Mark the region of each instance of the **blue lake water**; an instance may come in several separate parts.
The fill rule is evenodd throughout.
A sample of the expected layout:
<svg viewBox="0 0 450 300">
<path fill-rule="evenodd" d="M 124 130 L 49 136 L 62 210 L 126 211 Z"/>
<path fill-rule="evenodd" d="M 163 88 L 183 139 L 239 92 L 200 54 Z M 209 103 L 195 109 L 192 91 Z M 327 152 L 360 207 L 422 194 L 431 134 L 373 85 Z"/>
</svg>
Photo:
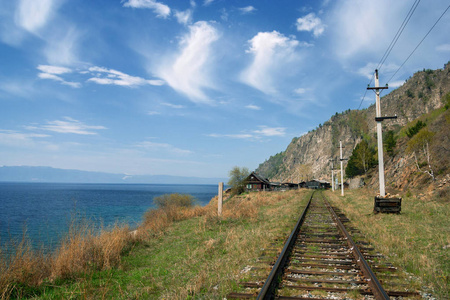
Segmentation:
<svg viewBox="0 0 450 300">
<path fill-rule="evenodd" d="M 0 182 L 0 243 L 3 244 L 12 238 L 16 239 L 21 237 L 25 227 L 27 230 L 27 234 L 35 246 L 42 245 L 48 249 L 53 248 L 61 237 L 67 230 L 71 216 L 75 215 L 85 217 L 99 225 L 110 226 L 117 222 L 125 223 L 135 228 L 142 220 L 142 215 L 149 209 L 154 207 L 152 201 L 155 196 L 173 193 L 189 194 L 195 197 L 199 205 L 204 206 L 217 194 L 218 189 L 217 185 L 174 185 L 152 184 L 73 184 L 51 183 L 12 183 Z"/>
</svg>

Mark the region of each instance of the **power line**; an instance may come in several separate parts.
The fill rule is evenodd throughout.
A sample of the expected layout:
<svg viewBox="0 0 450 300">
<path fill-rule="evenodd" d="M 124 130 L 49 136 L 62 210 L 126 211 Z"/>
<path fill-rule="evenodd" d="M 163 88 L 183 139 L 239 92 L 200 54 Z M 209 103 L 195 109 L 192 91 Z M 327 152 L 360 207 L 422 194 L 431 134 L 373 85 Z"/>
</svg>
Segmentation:
<svg viewBox="0 0 450 300">
<path fill-rule="evenodd" d="M 420 2 L 420 0 L 416 0 L 411 7 L 408 13 L 399 28 L 396 34 L 388 47 L 385 52 L 378 65 L 376 69 L 380 70 L 382 66 L 391 52 L 392 50 L 399 38 L 405 28 Z"/>
<path fill-rule="evenodd" d="M 385 52 L 380 60 L 376 69 L 380 70 L 382 66 L 391 52 L 392 50 L 410 19 L 415 11 L 417 7 L 420 2 L 420 0 L 415 0 L 415 1 L 411 7 L 403 21 L 398 30 Z M 367 89 L 366 89 L 364 94 L 358 107 L 358 111 L 360 109 L 363 102 L 367 93 Z M 369 87 L 374 78 L 374 74 L 373 74 L 368 84 Z"/>
<path fill-rule="evenodd" d="M 444 11 L 434 24 L 422 39 L 414 49 L 405 60 L 401 65 L 395 72 L 387 82 L 387 84 L 391 81 L 398 72 L 404 65 L 414 53 L 422 43 L 429 34 L 434 28 L 444 15 L 449 9 L 450 8 L 450 4 Z"/>
</svg>

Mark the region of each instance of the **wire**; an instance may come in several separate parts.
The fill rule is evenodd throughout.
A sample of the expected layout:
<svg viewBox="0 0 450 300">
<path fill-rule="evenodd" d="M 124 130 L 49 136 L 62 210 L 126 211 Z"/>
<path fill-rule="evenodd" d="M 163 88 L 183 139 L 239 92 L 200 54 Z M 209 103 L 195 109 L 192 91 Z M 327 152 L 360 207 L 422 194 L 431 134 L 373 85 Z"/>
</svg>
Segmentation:
<svg viewBox="0 0 450 300">
<path fill-rule="evenodd" d="M 385 52 L 380 60 L 376 69 L 380 70 L 399 38 L 409 21 L 416 9 L 421 0 L 415 0 L 415 1 L 408 12 L 394 37 Z M 367 93 L 367 89 L 366 89 L 364 94 L 358 107 L 358 111 L 360 109 Z M 374 74 L 373 74 L 368 85 L 369 87 L 372 82 L 374 78 Z"/>
<path fill-rule="evenodd" d="M 450 8 L 450 4 L 441 15 L 430 29 L 418 44 L 405 60 L 401 65 L 395 72 L 387 82 L 388 85 L 390 81 L 391 81 L 398 72 L 404 65 L 414 53 L 417 49 L 422 43 L 429 34 L 434 28 L 444 15 L 449 9 Z"/>
<path fill-rule="evenodd" d="M 385 52 L 378 65 L 376 69 L 381 70 L 382 65 L 383 65 L 399 38 L 415 11 L 417 7 L 420 2 L 420 0 L 416 0 L 411 7 L 408 13 L 399 28 L 396 34 L 388 47 Z"/>
</svg>

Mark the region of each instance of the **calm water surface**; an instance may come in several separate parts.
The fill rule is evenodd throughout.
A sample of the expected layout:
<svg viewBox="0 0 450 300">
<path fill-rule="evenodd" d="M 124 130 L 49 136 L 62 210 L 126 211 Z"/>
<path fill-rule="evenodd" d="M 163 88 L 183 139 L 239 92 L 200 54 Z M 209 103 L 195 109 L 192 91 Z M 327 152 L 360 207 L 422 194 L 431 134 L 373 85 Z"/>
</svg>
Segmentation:
<svg viewBox="0 0 450 300">
<path fill-rule="evenodd" d="M 0 182 L 0 243 L 2 244 L 11 238 L 21 238 L 25 227 L 34 246 L 43 245 L 50 249 L 54 247 L 60 238 L 67 230 L 72 215 L 82 216 L 94 221 L 98 225 L 110 226 L 117 222 L 125 223 L 133 227 L 141 222 L 144 212 L 153 207 L 152 201 L 154 197 L 164 194 L 176 193 L 189 194 L 195 197 L 201 206 L 207 204 L 217 193 L 218 187 L 214 185 L 173 185 L 151 184 L 71 184 L 49 183 L 10 183 Z"/>
</svg>

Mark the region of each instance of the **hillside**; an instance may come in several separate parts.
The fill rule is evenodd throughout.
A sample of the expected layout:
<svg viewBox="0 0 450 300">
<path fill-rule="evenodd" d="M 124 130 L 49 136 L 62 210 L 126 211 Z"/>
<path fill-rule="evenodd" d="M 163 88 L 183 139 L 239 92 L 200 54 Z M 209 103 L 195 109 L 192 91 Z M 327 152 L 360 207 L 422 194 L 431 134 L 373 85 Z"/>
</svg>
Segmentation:
<svg viewBox="0 0 450 300">
<path fill-rule="evenodd" d="M 393 120 L 387 120 L 383 122 L 383 133 L 393 129 L 397 143 L 393 156 L 385 156 L 385 166 L 387 174 L 387 186 L 397 189 L 406 189 L 409 185 L 408 181 L 415 181 L 416 177 L 422 178 L 422 174 L 417 174 L 413 156 L 406 151 L 408 141 L 405 137 L 405 129 L 413 125 L 418 118 L 426 120 L 428 129 L 435 133 L 434 140 L 431 147 L 431 152 L 438 175 L 438 179 L 442 179 L 448 172 L 449 163 L 447 157 L 449 157 L 449 121 L 448 112 L 444 112 L 445 109 L 437 110 L 444 107 L 450 88 L 450 63 L 446 63 L 443 69 L 433 70 L 425 70 L 417 72 L 401 86 L 381 98 L 381 110 L 383 115 L 391 116 L 397 114 L 399 119 Z M 334 115 L 324 124 L 302 136 L 294 138 L 284 151 L 272 156 L 259 166 L 255 171 L 274 181 L 295 181 L 299 179 L 316 178 L 331 180 L 331 158 L 339 158 L 339 140 L 343 142 L 343 158 L 349 158 L 357 144 L 363 139 L 369 142 L 371 147 L 376 148 L 376 137 L 375 104 L 363 110 L 348 110 Z M 377 176 L 373 176 L 374 169 L 367 174 L 366 184 L 377 184 Z M 335 159 L 335 168 L 339 163 Z"/>
</svg>

